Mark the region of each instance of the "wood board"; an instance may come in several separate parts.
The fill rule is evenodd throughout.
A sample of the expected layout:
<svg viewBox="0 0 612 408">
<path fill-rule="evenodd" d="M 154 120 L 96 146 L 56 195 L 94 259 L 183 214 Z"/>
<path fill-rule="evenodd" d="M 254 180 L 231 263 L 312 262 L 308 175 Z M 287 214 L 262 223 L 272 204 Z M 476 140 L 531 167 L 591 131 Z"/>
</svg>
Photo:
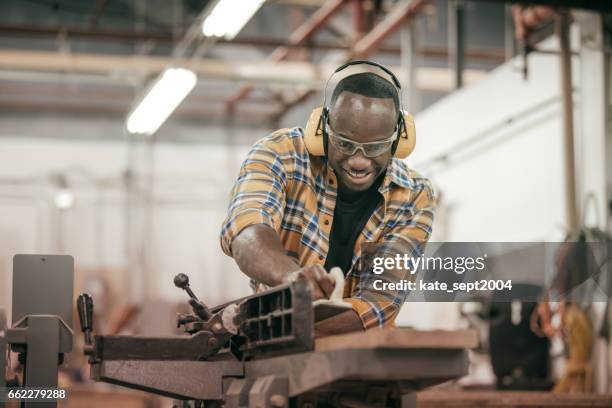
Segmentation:
<svg viewBox="0 0 612 408">
<path fill-rule="evenodd" d="M 383 348 L 432 348 L 455 349 L 472 349 L 477 347 L 479 343 L 477 330 L 438 330 L 424 331 L 404 328 L 382 329 L 377 328 L 361 332 L 356 332 L 319 338 L 315 342 L 315 351 L 330 351 L 342 349 Z"/>
<path fill-rule="evenodd" d="M 470 408 L 474 407 L 485 408 L 577 408 L 612 407 L 612 395 L 584 394 L 555 394 L 548 392 L 510 391 L 447 391 L 436 389 L 432 389 L 427 391 L 418 393 L 417 398 L 417 407 L 422 408 Z"/>
</svg>

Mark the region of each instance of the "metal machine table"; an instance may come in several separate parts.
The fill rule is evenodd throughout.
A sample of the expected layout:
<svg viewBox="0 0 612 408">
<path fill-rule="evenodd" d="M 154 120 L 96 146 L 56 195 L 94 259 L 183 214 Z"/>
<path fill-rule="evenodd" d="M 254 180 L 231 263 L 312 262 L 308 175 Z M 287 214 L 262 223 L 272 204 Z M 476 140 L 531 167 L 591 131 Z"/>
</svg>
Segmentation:
<svg viewBox="0 0 612 408">
<path fill-rule="evenodd" d="M 221 405 L 225 407 L 344 406 L 415 406 L 416 392 L 430 386 L 467 375 L 469 365 L 467 350 L 478 345 L 477 332 L 469 330 L 449 331 L 419 331 L 408 329 L 375 330 L 316 339 L 314 351 L 240 362 L 223 353 L 215 357 L 215 361 L 184 361 L 114 360 L 103 359 L 92 366 L 92 377 L 97 380 L 117 384 L 183 400 L 207 401 L 207 406 Z"/>
</svg>

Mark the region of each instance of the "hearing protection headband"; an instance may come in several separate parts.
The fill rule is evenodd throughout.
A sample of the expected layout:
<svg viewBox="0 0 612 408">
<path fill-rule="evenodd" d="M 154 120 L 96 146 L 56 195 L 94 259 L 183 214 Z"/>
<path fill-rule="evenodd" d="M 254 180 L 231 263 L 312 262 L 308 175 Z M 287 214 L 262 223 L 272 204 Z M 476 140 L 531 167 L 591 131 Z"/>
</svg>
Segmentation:
<svg viewBox="0 0 612 408">
<path fill-rule="evenodd" d="M 404 126 L 403 121 L 401 98 L 401 85 L 397 77 L 393 73 L 393 72 L 381 64 L 373 61 L 363 60 L 354 60 L 341 65 L 337 67 L 327 80 L 325 85 L 322 117 L 324 129 L 324 147 L 326 155 L 329 140 L 329 136 L 327 133 L 327 126 L 329 123 L 329 109 L 327 106 L 327 90 L 330 80 L 339 72 L 351 66 L 358 65 L 368 65 L 379 69 L 385 73 L 391 78 L 391 82 L 395 87 L 398 94 L 399 110 L 398 120 L 396 126 L 395 138 L 391 146 L 393 153 L 395 153 L 399 137 L 401 136 L 402 128 Z M 366 154 L 364 149 L 361 150 Z"/>
<path fill-rule="evenodd" d="M 396 134 L 391 147 L 394 157 L 402 159 L 408 156 L 414 149 L 416 142 L 416 131 L 413 118 L 410 114 L 402 109 L 401 84 L 395 75 L 386 67 L 376 62 L 364 60 L 357 60 L 348 62 L 336 68 L 327 80 L 325 84 L 323 106 L 315 108 L 311 113 L 304 131 L 304 141 L 307 149 L 311 155 L 318 156 L 322 156 L 327 155 L 328 140 L 329 110 L 327 103 L 327 91 L 329 83 L 335 74 L 351 66 L 358 65 L 368 65 L 377 68 L 386 74 L 391 79 L 387 81 L 394 85 L 398 94 L 399 106 L 399 113 L 396 126 Z M 364 147 L 361 147 L 362 152 L 370 157 L 376 153 L 374 147 L 368 147 L 367 155 Z M 356 150 L 353 146 L 350 150 L 354 153 Z M 349 148 L 347 145 L 347 152 Z"/>
<path fill-rule="evenodd" d="M 356 61 L 351 61 L 344 64 L 335 69 L 331 76 L 327 79 L 324 90 L 324 100 L 323 106 L 327 108 L 327 91 L 328 85 L 331 79 L 339 72 L 351 66 L 356 65 L 369 65 L 378 68 L 387 74 L 391 79 L 398 92 L 398 98 L 401 106 L 401 85 L 399 81 L 395 75 L 389 69 L 382 65 L 373 61 L 363 60 L 354 60 Z"/>
</svg>

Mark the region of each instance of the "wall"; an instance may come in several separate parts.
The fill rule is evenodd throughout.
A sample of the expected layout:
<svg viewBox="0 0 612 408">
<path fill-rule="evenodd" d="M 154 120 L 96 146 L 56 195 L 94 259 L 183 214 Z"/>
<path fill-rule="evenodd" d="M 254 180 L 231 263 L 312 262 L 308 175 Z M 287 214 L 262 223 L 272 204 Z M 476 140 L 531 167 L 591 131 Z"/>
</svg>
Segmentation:
<svg viewBox="0 0 612 408">
<path fill-rule="evenodd" d="M 228 193 L 246 148 L 268 130 L 204 127 L 200 124 L 170 122 L 161 129 L 152 152 L 138 142 L 129 153 L 120 119 L 79 117 L 6 115 L 0 118 L 0 204 L 1 209 L 0 236 L 4 244 L 0 250 L 3 292 L 8 297 L 11 255 L 18 252 L 51 252 L 62 250 L 75 255 L 78 268 L 96 273 L 107 269 L 118 286 L 132 286 L 126 296 L 182 298 L 183 294 L 171 285 L 171 277 L 180 271 L 190 274 L 196 288 L 213 303 L 233 297 L 245 290 L 244 281 L 230 260 L 220 253 L 217 240 L 218 227 L 224 215 Z M 523 80 L 516 59 L 493 71 L 489 78 L 449 96 L 417 115 L 418 145 L 408 164 L 431 177 L 442 195 L 441 208 L 434 227 L 434 240 L 475 241 L 523 241 L 561 238 L 564 219 L 560 116 L 558 65 L 556 56 L 533 54 L 529 60 L 529 78 Z M 133 229 L 125 231 L 125 216 L 143 218 L 142 211 L 126 212 L 124 171 L 130 159 L 138 180 L 146 182 L 150 165 L 154 169 L 154 208 L 136 207 L 150 214 L 153 224 L 130 219 Z M 61 214 L 52 204 L 54 189 L 48 179 L 53 173 L 68 173 L 77 190 L 75 207 Z M 138 251 L 147 271 L 128 271 Z M 126 249 L 126 232 L 142 241 L 141 247 Z M 137 283 L 126 281 L 126 275 L 139 276 L 145 281 L 146 290 L 138 290 Z M 7 184 L 9 179 L 29 179 L 29 185 Z M 448 151 L 455 152 L 443 163 L 434 159 Z M 543 108 L 525 116 L 519 115 L 545 102 Z M 469 141 L 480 134 L 484 138 L 473 144 Z M 299 121 L 294 112 L 288 125 Z M 452 316 L 446 324 L 452 325 L 457 320 Z M 232 284 L 221 285 L 222 277 Z M 513 117 L 511 124 L 499 126 Z M 142 250 L 149 254 L 143 262 Z"/>
<path fill-rule="evenodd" d="M 494 69 L 486 79 L 453 93 L 416 115 L 417 147 L 413 155 L 407 159 L 409 165 L 432 179 L 441 198 L 434 225 L 432 241 L 501 242 L 557 241 L 563 239 L 565 232 L 563 149 L 560 94 L 559 59 L 557 55 L 535 53 L 528 57 L 528 77 L 524 79 L 521 71 L 522 59 L 518 57 Z M 397 320 L 398 324 L 426 328 L 455 328 L 462 324 L 455 304 L 410 303 L 403 308 Z M 555 38 L 541 45 L 542 49 L 556 49 Z M 574 78 L 578 78 L 580 66 L 574 61 Z M 575 80 L 575 99 L 579 98 L 579 90 Z M 581 153 L 578 142 L 577 156 Z"/>
<path fill-rule="evenodd" d="M 267 129 L 227 129 L 192 123 L 170 123 L 160 130 L 159 138 L 150 151 L 146 144 L 134 142 L 131 149 L 125 141 L 121 119 L 40 115 L 34 116 L 2 115 L 0 122 L 0 305 L 10 310 L 11 296 L 12 255 L 16 253 L 68 253 L 75 257 L 78 286 L 86 277 L 107 276 L 121 303 L 148 299 L 185 300 L 187 295 L 173 286 L 172 277 L 180 272 L 189 274 L 195 292 L 208 303 L 217 304 L 249 293 L 248 284 L 231 259 L 222 254 L 217 240 L 221 222 L 224 217 L 230 188 L 249 145 L 267 133 Z M 127 196 L 125 171 L 130 161 L 136 187 L 146 186 L 150 168 L 154 175 L 153 193 L 155 204 L 150 208 L 138 200 L 138 194 Z M 75 197 L 74 207 L 60 211 L 53 202 L 59 188 L 55 180 L 58 174 L 65 174 Z M 131 199 L 132 211 L 126 211 L 126 199 Z M 142 277 L 142 281 L 134 280 L 134 275 Z"/>
<path fill-rule="evenodd" d="M 441 201 L 434 227 L 433 241 L 560 241 L 566 233 L 565 210 L 565 185 L 561 105 L 559 97 L 561 88 L 559 58 L 557 54 L 530 54 L 528 79 L 524 79 L 520 71 L 521 60 L 515 59 L 495 69 L 485 80 L 447 96 L 416 116 L 418 139 L 416 152 L 408 160 L 410 165 L 431 178 L 441 194 Z M 580 51 L 573 58 L 574 116 L 575 150 L 579 217 L 589 225 L 606 229 L 606 152 L 610 131 L 605 119 L 609 109 L 605 96 L 605 55 L 591 44 L 581 45 L 578 40 L 578 30 L 572 32 L 572 49 Z M 397 320 L 397 324 L 425 329 L 436 328 L 456 328 L 462 325 L 456 304 L 409 303 L 403 308 Z M 608 392 L 612 384 L 610 373 L 612 366 L 610 345 L 598 337 L 594 352 L 594 390 L 603 393 Z M 592 310 L 594 332 L 598 333 L 605 303 L 594 303 Z M 598 24 L 589 13 L 582 13 L 583 27 L 590 31 Z M 594 206 L 583 216 L 586 196 L 595 193 Z M 558 49 L 554 39 L 542 45 L 543 49 Z M 474 376 L 482 379 L 492 375 L 485 371 Z"/>
</svg>

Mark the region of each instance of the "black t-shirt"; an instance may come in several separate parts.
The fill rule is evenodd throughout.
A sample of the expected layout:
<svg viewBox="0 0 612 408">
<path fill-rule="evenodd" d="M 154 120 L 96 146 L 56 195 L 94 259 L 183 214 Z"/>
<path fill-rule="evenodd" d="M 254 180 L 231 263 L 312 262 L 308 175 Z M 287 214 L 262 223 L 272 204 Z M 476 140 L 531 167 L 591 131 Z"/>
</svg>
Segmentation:
<svg viewBox="0 0 612 408">
<path fill-rule="evenodd" d="M 378 190 L 384 178 L 384 174 L 381 174 L 372 186 L 356 199 L 351 201 L 345 201 L 339 193 L 335 206 L 332 226 L 330 231 L 329 250 L 324 267 L 327 271 L 336 266 L 340 267 L 345 275 L 346 275 L 351 266 L 355 242 L 382 198 Z"/>
</svg>

